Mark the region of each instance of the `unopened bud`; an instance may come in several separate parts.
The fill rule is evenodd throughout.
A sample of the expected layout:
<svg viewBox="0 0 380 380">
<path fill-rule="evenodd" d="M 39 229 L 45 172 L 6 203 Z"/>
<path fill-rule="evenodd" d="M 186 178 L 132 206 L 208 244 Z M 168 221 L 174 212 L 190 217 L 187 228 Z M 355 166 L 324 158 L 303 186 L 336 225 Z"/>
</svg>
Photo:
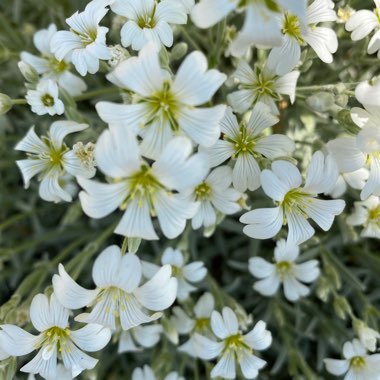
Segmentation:
<svg viewBox="0 0 380 380">
<path fill-rule="evenodd" d="M 39 79 L 39 77 L 37 71 L 30 65 L 22 61 L 20 61 L 19 63 L 18 61 L 18 66 L 21 73 L 26 80 L 28 82 L 33 83 L 37 83 Z"/>
<path fill-rule="evenodd" d="M 371 328 L 365 323 L 361 320 L 357 319 L 355 319 L 353 323 L 353 327 L 359 338 L 361 342 L 369 351 L 373 352 L 376 350 L 377 340 L 380 339 L 380 333 L 375 330 Z"/>
<path fill-rule="evenodd" d="M 171 52 L 171 56 L 172 60 L 179 60 L 183 58 L 186 54 L 188 50 L 188 45 L 182 41 L 174 46 Z"/>
<path fill-rule="evenodd" d="M 345 320 L 348 314 L 349 316 L 352 312 L 351 306 L 349 304 L 346 298 L 342 296 L 337 296 L 334 300 L 333 306 L 338 317 L 344 320 L 344 318 Z"/>
<path fill-rule="evenodd" d="M 13 106 L 12 101 L 12 100 L 8 95 L 0 93 L 0 115 L 6 114 L 12 107 Z"/>
<path fill-rule="evenodd" d="M 329 110 L 334 104 L 335 99 L 333 94 L 325 92 L 318 92 L 318 93 L 307 98 L 306 103 L 314 110 L 318 112 L 324 112 Z"/>
</svg>

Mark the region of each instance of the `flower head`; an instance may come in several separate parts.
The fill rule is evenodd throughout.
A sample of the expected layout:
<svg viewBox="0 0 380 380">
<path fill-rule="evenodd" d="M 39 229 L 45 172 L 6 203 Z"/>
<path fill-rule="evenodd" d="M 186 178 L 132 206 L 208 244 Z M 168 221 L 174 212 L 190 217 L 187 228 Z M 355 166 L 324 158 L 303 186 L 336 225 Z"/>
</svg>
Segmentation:
<svg viewBox="0 0 380 380">
<path fill-rule="evenodd" d="M 83 155 L 79 145 L 75 148 L 70 150 L 63 140 L 68 134 L 81 131 L 87 128 L 88 124 L 81 124 L 69 121 L 55 121 L 51 126 L 47 136 L 38 137 L 35 132 L 33 127 L 29 130 L 26 136 L 16 145 L 15 149 L 26 152 L 30 158 L 16 161 L 22 173 L 25 185 L 25 189 L 29 187 L 29 183 L 31 178 L 38 174 L 41 182 L 39 189 L 39 194 L 42 199 L 55 202 L 64 201 L 70 202 L 72 198 L 69 192 L 62 188 L 60 181 L 67 175 L 89 178 L 95 175 L 95 170 L 94 163 L 92 158 L 91 149 L 87 149 L 86 154 Z"/>
<path fill-rule="evenodd" d="M 236 379 L 236 361 L 240 366 L 244 378 L 249 379 L 253 379 L 258 375 L 258 371 L 265 366 L 266 362 L 255 355 L 253 350 L 263 350 L 269 347 L 272 341 L 271 333 L 267 330 L 265 322 L 261 321 L 257 322 L 254 328 L 248 334 L 243 334 L 239 329 L 239 324 L 235 313 L 229 307 L 224 307 L 222 313 L 213 310 L 211 317 L 211 327 L 218 340 L 217 342 L 196 333 L 195 332 L 194 339 L 195 351 L 200 358 L 208 360 L 218 357 L 220 358 L 211 372 L 211 378 L 222 377 L 228 379 Z"/>
<path fill-rule="evenodd" d="M 225 109 L 224 105 L 205 108 L 199 106 L 209 101 L 214 94 L 226 79 L 225 75 L 216 70 L 207 70 L 207 59 L 201 52 L 194 52 L 188 55 L 178 70 L 176 77 L 172 78 L 169 73 L 161 68 L 158 55 L 153 46 L 150 44 L 141 50 L 138 57 L 133 57 L 122 62 L 115 69 L 107 78 L 119 87 L 129 90 L 132 94 L 132 104 L 116 104 L 108 102 L 98 102 L 96 107 L 100 117 L 111 126 L 120 126 L 133 130 L 143 138 L 141 148 L 144 155 L 150 158 L 157 158 L 167 144 L 174 136 L 185 135 L 191 138 L 194 142 L 203 146 L 210 146 L 215 143 L 220 134 L 219 122 L 223 116 Z"/>
<path fill-rule="evenodd" d="M 297 82 L 300 73 L 296 71 L 291 72 L 279 77 L 275 72 L 267 67 L 262 68 L 257 65 L 252 69 L 246 61 L 240 60 L 236 71 L 233 76 L 238 85 L 238 90 L 229 94 L 227 98 L 234 111 L 239 113 L 243 113 L 259 102 L 266 104 L 274 114 L 280 113 L 275 102 L 280 100 L 282 95 L 288 95 L 292 104 L 295 100 L 295 94 Z"/>
<path fill-rule="evenodd" d="M 283 284 L 285 296 L 289 301 L 296 301 L 300 298 L 309 294 L 309 289 L 301 282 L 308 283 L 313 282 L 319 275 L 319 264 L 317 260 L 312 260 L 304 262 L 300 264 L 296 263 L 299 255 L 299 247 L 283 240 L 279 240 L 274 251 L 274 263 L 270 263 L 260 257 L 254 257 L 249 260 L 249 270 L 253 276 L 261 279 L 254 284 L 254 289 L 265 296 L 271 296 L 276 293 L 280 284 Z"/>
<path fill-rule="evenodd" d="M 177 280 L 171 276 L 172 270 L 170 265 L 165 265 L 155 274 L 151 280 L 140 286 L 142 275 L 141 263 L 137 256 L 129 253 L 123 256 L 118 246 L 109 246 L 99 255 L 94 264 L 92 274 L 96 289 L 88 290 L 77 284 L 66 272 L 63 265 L 59 264 L 59 274 L 53 276 L 53 286 L 59 302 L 71 309 L 78 309 L 88 306 L 92 306 L 91 312 L 82 314 L 76 317 L 80 321 L 88 323 L 96 323 L 114 330 L 119 326 L 125 330 L 153 321 L 161 317 L 161 311 L 169 307 L 175 301 L 177 290 Z M 150 315 L 149 310 L 157 312 Z"/>
<path fill-rule="evenodd" d="M 92 0 L 86 7 L 84 11 L 79 13 L 77 12 L 69 18 L 65 20 L 70 27 L 70 31 L 59 31 L 55 33 L 51 40 L 50 47 L 56 58 L 60 61 L 65 60 L 73 63 L 77 71 L 84 77 L 88 72 L 92 74 L 96 73 L 99 69 L 99 59 L 106 60 L 112 58 L 106 44 L 106 35 L 108 31 L 108 27 L 99 26 L 99 22 L 101 21 L 108 11 L 107 7 L 113 0 Z"/>
<path fill-rule="evenodd" d="M 268 136 L 263 133 L 267 128 L 271 127 L 277 123 L 279 119 L 273 115 L 269 107 L 262 103 L 257 103 L 252 110 L 248 123 L 242 122 L 239 125 L 236 117 L 228 107 L 224 117 L 221 122 L 221 130 L 223 134 L 223 138 L 217 141 L 215 145 L 204 150 L 208 154 L 211 167 L 219 165 L 229 159 L 233 165 L 232 180 L 234 188 L 242 192 L 249 190 L 253 191 L 260 187 L 260 171 L 259 161 L 263 158 L 273 159 L 286 156 L 295 150 L 295 144 L 286 136 L 277 134 Z"/>
<path fill-rule="evenodd" d="M 10 325 L 1 325 L 0 340 L 6 351 L 13 356 L 24 356 L 37 349 L 38 353 L 31 361 L 22 367 L 21 371 L 40 375 L 45 378 L 50 379 L 57 378 L 58 372 L 57 359 L 61 359 L 65 368 L 75 377 L 84 370 L 94 368 L 98 360 L 89 356 L 82 351 L 94 352 L 100 350 L 107 345 L 111 336 L 110 330 L 96 324 L 89 324 L 78 330 L 72 331 L 69 326 L 69 311 L 60 304 L 54 294 L 49 298 L 42 294 L 38 294 L 33 299 L 30 309 L 30 317 L 33 325 L 40 333 L 37 337 L 16 326 Z"/>
<path fill-rule="evenodd" d="M 345 204 L 344 200 L 324 200 L 317 198 L 317 195 L 333 188 L 338 178 L 338 170 L 332 156 L 325 157 L 320 150 L 314 154 L 308 169 L 305 185 L 301 188 L 302 178 L 296 166 L 288 162 L 279 160 L 272 163 L 272 170 L 264 170 L 261 174 L 261 180 L 263 191 L 276 202 L 277 207 L 269 209 L 265 208 L 253 210 L 243 215 L 239 220 L 243 223 L 249 224 L 243 230 L 248 236 L 258 239 L 267 239 L 276 235 L 283 225 L 288 225 L 288 240 L 295 244 L 300 244 L 312 237 L 315 231 L 308 221 L 310 217 L 325 231 L 330 229 L 335 217 L 343 211 Z"/>
<path fill-rule="evenodd" d="M 340 360 L 336 359 L 323 359 L 328 372 L 334 375 L 339 376 L 346 374 L 344 378 L 345 380 L 349 380 L 354 378 L 360 380 L 377 380 L 380 372 L 380 354 L 367 354 L 366 350 L 359 340 L 355 339 L 351 342 L 346 342 L 343 347 L 343 353 L 344 359 Z"/>
<path fill-rule="evenodd" d="M 186 24 L 187 20 L 187 11 L 184 5 L 180 1 L 166 0 L 156 1 L 158 0 L 138 0 L 131 3 L 121 0 L 116 0 L 111 5 L 112 11 L 127 18 L 127 22 L 123 26 L 121 30 L 121 41 L 123 46 L 127 47 L 131 46 L 135 50 L 141 50 L 147 43 L 152 42 L 158 52 L 162 44 L 168 47 L 172 46 L 173 42 L 173 33 L 170 26 L 172 24 Z"/>
<path fill-rule="evenodd" d="M 103 184 L 96 181 L 86 180 L 82 178 L 78 180 L 84 191 L 79 194 L 82 207 L 86 214 L 94 218 L 101 218 L 109 214 L 118 208 L 126 212 L 114 232 L 129 237 L 138 237 L 150 240 L 158 239 L 152 224 L 152 217 L 156 215 L 164 235 L 170 238 L 176 237 L 184 230 L 186 220 L 192 217 L 197 210 L 198 205 L 194 202 L 188 201 L 183 198 L 182 192 L 197 183 L 205 177 L 208 171 L 208 167 L 206 157 L 200 153 L 191 155 L 192 149 L 191 143 L 187 138 L 177 137 L 168 143 L 158 159 L 151 165 L 141 155 L 140 148 L 134 135 L 121 126 L 104 131 L 98 140 L 95 150 L 96 163 L 103 173 L 107 175 L 112 182 Z"/>
<path fill-rule="evenodd" d="M 36 90 L 28 90 L 26 95 L 26 99 L 28 103 L 31 107 L 32 111 L 39 115 L 48 114 L 52 116 L 57 114 L 59 115 L 63 114 L 64 110 L 64 106 L 63 102 L 59 98 L 59 93 L 57 83 L 50 79 L 45 80 L 41 80 L 37 85 Z"/>
</svg>

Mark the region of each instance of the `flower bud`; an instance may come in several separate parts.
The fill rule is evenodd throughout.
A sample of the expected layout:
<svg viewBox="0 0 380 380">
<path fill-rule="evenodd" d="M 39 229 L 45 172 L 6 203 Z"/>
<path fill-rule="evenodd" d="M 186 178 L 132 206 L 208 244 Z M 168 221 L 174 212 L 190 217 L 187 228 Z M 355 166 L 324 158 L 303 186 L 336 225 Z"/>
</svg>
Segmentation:
<svg viewBox="0 0 380 380">
<path fill-rule="evenodd" d="M 33 83 L 37 83 L 39 79 L 39 77 L 37 71 L 30 65 L 22 61 L 20 61 L 19 63 L 18 61 L 18 66 L 21 73 L 26 80 L 28 82 Z"/>
<path fill-rule="evenodd" d="M 318 92 L 318 93 L 307 98 L 306 103 L 314 110 L 318 112 L 324 112 L 329 110 L 334 104 L 334 95 L 330 93 L 324 92 Z"/>
<path fill-rule="evenodd" d="M 365 347 L 367 349 L 373 353 L 376 349 L 377 340 L 380 339 L 380 333 L 375 330 L 371 328 L 361 320 L 357 319 L 355 319 L 353 323 L 353 327 L 358 336 L 361 342 Z"/>
<path fill-rule="evenodd" d="M 346 320 L 346 316 L 352 313 L 352 311 L 351 307 L 348 302 L 346 298 L 342 296 L 337 296 L 334 300 L 333 306 L 338 317 L 344 320 L 345 318 Z"/>
<path fill-rule="evenodd" d="M 179 60 L 183 58 L 186 54 L 188 50 L 188 45 L 182 41 L 174 46 L 171 52 L 171 56 L 172 60 Z"/>
<path fill-rule="evenodd" d="M 13 106 L 11 98 L 8 95 L 0 93 L 0 115 L 3 115 L 7 113 L 12 107 Z"/>
</svg>

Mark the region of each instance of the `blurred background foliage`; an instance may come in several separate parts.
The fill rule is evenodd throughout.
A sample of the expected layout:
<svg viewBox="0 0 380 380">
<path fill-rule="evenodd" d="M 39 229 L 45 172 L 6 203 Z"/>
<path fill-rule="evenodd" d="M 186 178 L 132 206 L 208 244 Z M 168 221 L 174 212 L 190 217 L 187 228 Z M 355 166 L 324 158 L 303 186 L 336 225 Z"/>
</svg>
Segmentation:
<svg viewBox="0 0 380 380">
<path fill-rule="evenodd" d="M 210 274 L 201 286 L 202 290 L 211 290 L 217 298 L 217 306 L 229 305 L 237 309 L 236 300 L 240 305 L 240 316 L 246 318 L 243 309 L 254 318 L 267 321 L 274 337 L 272 347 L 262 355 L 270 364 L 259 374 L 259 379 L 331 379 L 323 367 L 322 359 L 326 357 L 339 357 L 343 342 L 353 338 L 352 315 L 363 320 L 373 328 L 379 331 L 380 269 L 379 243 L 374 240 L 360 240 L 356 232 L 345 224 L 345 216 L 339 217 L 333 229 L 326 234 L 319 233 L 302 247 L 303 259 L 319 258 L 322 268 L 322 276 L 315 286 L 311 296 L 295 304 L 287 302 L 280 293 L 276 298 L 264 298 L 252 290 L 253 278 L 247 271 L 249 257 L 258 255 L 271 260 L 275 242 L 254 240 L 244 236 L 237 216 L 226 218 L 210 238 L 204 238 L 201 232 L 186 231 L 178 240 L 143 243 L 138 253 L 141 258 L 158 263 L 164 247 L 180 244 L 192 259 L 204 261 Z M 0 321 L 24 326 L 28 324 L 27 312 L 32 297 L 48 287 L 60 261 L 64 263 L 70 274 L 84 286 L 91 287 L 91 269 L 94 258 L 106 245 L 122 243 L 122 238 L 111 233 L 120 213 L 101 220 L 91 220 L 83 214 L 77 200 L 70 204 L 56 204 L 45 202 L 38 197 L 38 183 L 33 179 L 29 190 L 25 190 L 15 161 L 23 156 L 12 149 L 33 124 L 42 133 L 51 124 L 52 118 L 33 115 L 27 106 L 15 106 L 8 114 L 0 117 L 0 305 Z M 327 65 L 317 60 L 312 52 L 304 52 L 296 104 L 291 107 L 285 100 L 282 104 L 281 121 L 276 127 L 277 132 L 287 133 L 296 140 L 298 149 L 295 154 L 300 163 L 307 165 L 310 154 L 325 142 L 350 128 L 350 120 L 341 109 L 356 105 L 352 95 L 355 83 L 380 73 L 379 59 L 366 54 L 367 39 L 353 44 L 343 24 L 336 24 L 340 45 L 333 64 Z M 21 50 L 37 53 L 32 42 L 34 32 L 55 22 L 59 29 L 65 28 L 65 18 L 85 7 L 86 0 L 0 0 L 0 91 L 14 98 L 22 98 L 26 91 L 17 64 Z M 150 362 L 159 374 L 171 370 L 181 370 L 190 379 L 205 378 L 205 364 L 177 353 L 175 346 L 165 336 L 156 348 L 133 354 L 117 355 L 117 344 L 111 344 L 98 355 L 101 360 L 94 372 L 84 373 L 81 378 L 114 380 L 129 379 L 134 367 Z M 234 60 L 224 56 L 221 49 L 210 51 L 209 46 L 224 45 L 219 36 L 227 31 L 216 26 L 207 34 L 189 25 L 184 33 L 180 28 L 176 33 L 176 40 L 189 42 L 189 51 L 198 45 L 210 58 L 210 63 L 229 75 L 234 69 Z M 94 142 L 104 126 L 96 116 L 94 106 L 95 99 L 78 103 L 77 111 L 92 127 L 83 137 Z M 324 109 L 318 112 L 311 105 L 309 97 L 320 92 L 315 86 L 340 83 L 348 84 L 323 90 L 328 101 Z M 373 8 L 372 0 L 336 1 L 336 7 Z M 85 77 L 90 91 L 109 85 L 102 74 Z M 261 191 L 256 191 L 247 203 L 255 208 L 271 204 Z M 16 365 L 13 360 L 9 360 L 0 377 L 12 379 Z M 346 197 L 348 213 L 354 201 L 359 199 L 358 192 L 350 190 Z M 252 63 L 265 60 L 265 52 L 253 51 Z M 110 30 L 110 43 L 119 43 L 117 30 Z M 218 96 L 222 102 L 229 89 L 226 85 Z M 120 100 L 119 95 L 111 95 L 106 98 Z M 241 23 L 240 14 L 232 19 Z M 107 16 L 105 23 L 110 25 L 111 17 Z M 18 369 L 25 359 L 18 360 Z"/>
</svg>

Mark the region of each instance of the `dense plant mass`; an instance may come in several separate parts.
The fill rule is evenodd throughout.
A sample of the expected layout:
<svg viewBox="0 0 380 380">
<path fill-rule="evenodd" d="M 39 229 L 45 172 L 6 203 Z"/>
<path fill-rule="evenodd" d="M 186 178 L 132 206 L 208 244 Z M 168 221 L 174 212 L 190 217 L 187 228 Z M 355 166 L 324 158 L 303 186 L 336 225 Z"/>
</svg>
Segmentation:
<svg viewBox="0 0 380 380">
<path fill-rule="evenodd" d="M 0 379 L 94 380 L 307 379 L 380 380 L 379 322 L 380 318 L 380 75 L 380 0 L 44 0 L 3 0 L 0 4 L 0 289 Z"/>
</svg>

